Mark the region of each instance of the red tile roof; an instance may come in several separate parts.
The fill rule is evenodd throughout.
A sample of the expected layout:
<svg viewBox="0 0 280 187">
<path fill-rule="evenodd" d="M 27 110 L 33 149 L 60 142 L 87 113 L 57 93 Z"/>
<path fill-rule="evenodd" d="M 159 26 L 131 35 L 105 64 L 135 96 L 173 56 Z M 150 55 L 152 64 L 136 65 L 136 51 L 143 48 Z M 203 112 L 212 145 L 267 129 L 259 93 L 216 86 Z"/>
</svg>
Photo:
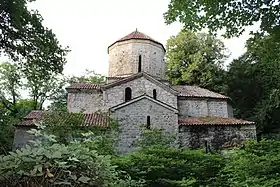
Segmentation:
<svg viewBox="0 0 280 187">
<path fill-rule="evenodd" d="M 164 50 L 165 50 L 164 46 L 159 42 L 155 40 L 149 36 L 148 36 L 145 34 L 141 32 L 139 32 L 136 28 L 136 31 L 134 31 L 131 33 L 123 37 L 116 41 L 107 48 L 109 48 L 115 44 L 116 43 L 129 40 L 132 39 L 147 40 L 151 41 L 158 44 L 162 46 Z"/>
<path fill-rule="evenodd" d="M 171 87 L 179 92 L 180 92 L 179 96 L 192 97 L 199 97 L 216 98 L 224 99 L 228 99 L 230 98 L 221 94 L 217 93 L 211 91 L 197 86 L 181 85 L 175 85 Z"/>
<path fill-rule="evenodd" d="M 29 120 L 38 119 L 42 118 L 43 114 L 44 116 L 44 111 L 42 110 L 32 110 L 28 115 L 24 117 L 24 119 Z"/>
<path fill-rule="evenodd" d="M 102 85 L 104 84 L 100 84 L 86 83 L 74 83 L 72 84 L 68 87 L 65 89 L 91 89 L 100 90 Z"/>
<path fill-rule="evenodd" d="M 81 126 L 99 126 L 108 127 L 110 120 L 110 118 L 103 114 L 93 113 L 91 114 L 77 114 L 78 116 L 75 117 L 79 118 L 79 116 L 80 115 L 81 122 Z M 34 126 L 34 122 L 37 120 L 42 120 L 44 116 L 47 116 L 48 112 L 44 111 L 39 111 L 41 112 L 35 111 L 31 111 L 23 120 L 22 122 L 17 125 L 18 126 Z M 76 115 L 72 113 L 69 113 L 69 115 L 65 117 L 67 119 L 57 119 L 62 121 L 60 122 L 64 122 L 72 117 L 73 117 Z"/>
<path fill-rule="evenodd" d="M 180 119 L 179 120 L 179 125 L 184 125 L 188 126 L 197 125 L 236 125 L 240 124 L 244 125 L 249 124 L 254 124 L 254 122 L 244 120 L 240 119 L 232 118 L 212 117 L 186 117 L 188 118 Z"/>
</svg>

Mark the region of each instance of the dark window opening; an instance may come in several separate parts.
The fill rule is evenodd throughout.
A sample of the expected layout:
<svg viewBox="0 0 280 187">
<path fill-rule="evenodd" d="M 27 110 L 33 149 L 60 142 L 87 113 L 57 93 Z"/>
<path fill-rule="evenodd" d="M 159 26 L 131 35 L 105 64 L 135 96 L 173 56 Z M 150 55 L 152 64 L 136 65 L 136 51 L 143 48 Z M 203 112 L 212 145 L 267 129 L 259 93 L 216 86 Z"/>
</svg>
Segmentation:
<svg viewBox="0 0 280 187">
<path fill-rule="evenodd" d="M 150 116 L 147 116 L 147 129 L 150 129 L 151 124 L 150 120 Z"/>
<path fill-rule="evenodd" d="M 131 100 L 132 96 L 132 91 L 130 87 L 126 87 L 128 88 L 125 88 L 125 102 Z"/>
<path fill-rule="evenodd" d="M 153 97 L 156 101 L 157 97 L 157 94 L 156 89 L 153 89 Z"/>
<path fill-rule="evenodd" d="M 138 66 L 138 72 L 141 72 L 141 65 L 142 67 L 141 63 L 142 63 L 141 55 L 139 55 Z"/>
</svg>

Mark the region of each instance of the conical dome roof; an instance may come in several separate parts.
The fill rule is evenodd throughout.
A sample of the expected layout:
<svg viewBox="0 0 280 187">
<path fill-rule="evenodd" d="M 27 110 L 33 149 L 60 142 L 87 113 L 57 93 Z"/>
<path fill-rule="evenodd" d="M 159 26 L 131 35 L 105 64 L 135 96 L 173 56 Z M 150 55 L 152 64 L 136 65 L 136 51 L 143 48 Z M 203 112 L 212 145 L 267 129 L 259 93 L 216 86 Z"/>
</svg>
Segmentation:
<svg viewBox="0 0 280 187">
<path fill-rule="evenodd" d="M 139 32 L 136 28 L 136 30 L 129 34 L 116 41 L 108 47 L 108 49 L 115 44 L 119 42 L 126 41 L 132 39 L 144 40 L 148 40 L 158 44 L 162 46 L 164 50 L 165 50 L 164 46 L 159 42 L 155 40 L 149 36 L 141 32 Z"/>
</svg>

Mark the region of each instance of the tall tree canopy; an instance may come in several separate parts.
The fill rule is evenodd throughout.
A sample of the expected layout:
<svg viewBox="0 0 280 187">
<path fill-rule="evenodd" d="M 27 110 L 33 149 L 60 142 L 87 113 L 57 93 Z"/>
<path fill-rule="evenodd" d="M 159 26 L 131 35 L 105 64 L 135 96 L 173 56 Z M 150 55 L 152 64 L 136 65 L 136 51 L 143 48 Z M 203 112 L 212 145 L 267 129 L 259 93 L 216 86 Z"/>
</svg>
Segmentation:
<svg viewBox="0 0 280 187">
<path fill-rule="evenodd" d="M 244 32 L 244 27 L 252 25 L 259 22 L 261 31 L 271 33 L 280 33 L 279 25 L 280 21 L 280 8 L 278 0 L 267 0 L 263 1 L 261 0 L 257 1 L 249 0 L 245 1 L 229 0 L 224 1 L 214 0 L 210 1 L 200 0 L 171 0 L 171 1 L 168 7 L 168 11 L 164 14 L 165 19 L 167 24 L 177 21 L 183 23 L 185 28 L 195 31 L 207 28 L 211 31 L 215 32 L 221 29 L 225 29 L 225 36 L 230 37 L 234 36 L 238 36 Z"/>
<path fill-rule="evenodd" d="M 28 69 L 30 65 L 36 64 L 41 67 L 41 73 L 44 74 L 44 72 L 52 72 L 61 73 L 63 69 L 64 64 L 66 63 L 65 56 L 69 49 L 61 47 L 55 35 L 51 30 L 47 28 L 42 25 L 42 17 L 37 11 L 33 10 L 28 10 L 27 5 L 30 1 L 31 2 L 35 0 L 0 0 L 0 51 L 10 57 L 14 60 L 18 61 L 25 69 Z"/>
<path fill-rule="evenodd" d="M 203 33 L 196 34 L 188 30 L 183 30 L 176 36 L 172 36 L 167 42 L 166 49 L 167 47 L 167 78 L 172 81 L 173 84 L 185 84 L 196 85 L 216 91 L 223 91 L 222 84 L 225 72 L 222 67 L 224 62 L 227 57 L 227 51 L 223 43 L 219 40 L 207 34 Z"/>
<path fill-rule="evenodd" d="M 279 48 L 279 43 L 275 41 L 274 36 L 263 36 L 259 35 L 247 41 L 247 52 L 241 57 L 230 64 L 227 79 L 228 90 L 227 91 L 228 95 L 235 101 L 236 114 L 239 117 L 253 120 L 257 122 L 260 131 L 267 132 L 272 132 L 275 130 L 280 129 L 280 119 L 279 115 L 280 109 L 280 100 L 279 96 L 280 92 L 280 77 Z"/>
</svg>

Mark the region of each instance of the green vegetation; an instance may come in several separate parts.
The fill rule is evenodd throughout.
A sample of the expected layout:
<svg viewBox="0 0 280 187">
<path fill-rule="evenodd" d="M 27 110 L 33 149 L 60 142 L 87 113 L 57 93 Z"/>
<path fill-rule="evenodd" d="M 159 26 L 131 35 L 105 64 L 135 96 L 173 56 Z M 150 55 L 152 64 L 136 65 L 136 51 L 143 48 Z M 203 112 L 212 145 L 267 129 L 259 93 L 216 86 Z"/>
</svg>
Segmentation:
<svg viewBox="0 0 280 187">
<path fill-rule="evenodd" d="M 195 84 L 211 90 L 218 91 L 232 98 L 235 117 L 255 121 L 258 126 L 259 134 L 280 133 L 279 102 L 280 53 L 279 43 L 280 39 L 279 28 L 279 1 L 238 1 L 230 0 L 226 1 L 182 0 L 171 0 L 167 11 L 164 15 L 166 23 L 170 24 L 176 21 L 181 22 L 184 26 L 184 30 L 179 33 L 176 37 L 171 37 L 167 43 L 167 73 L 171 81 L 175 83 L 180 83 Z M 228 67 L 221 69 L 219 65 L 223 64 L 224 60 L 221 55 L 223 50 L 221 42 L 213 37 L 218 32 L 224 32 L 224 36 L 228 38 L 241 35 L 247 26 L 256 25 L 260 22 L 260 27 L 258 31 L 252 33 L 246 44 L 247 51 L 238 58 L 233 60 Z M 201 40 L 199 36 L 201 35 L 201 30 L 207 28 L 212 35 L 202 34 L 212 40 Z"/>
<path fill-rule="evenodd" d="M 15 186 L 51 186 L 56 185 L 71 186 L 119 186 L 141 186 L 141 183 L 128 179 L 120 179 L 119 177 L 120 173 L 117 171 L 115 166 L 111 164 L 110 156 L 106 155 L 99 155 L 97 151 L 93 148 L 96 143 L 95 139 L 85 134 L 85 140 L 82 142 L 71 142 L 67 145 L 61 143 L 57 141 L 56 136 L 45 133 L 43 126 L 37 126 L 43 128 L 38 130 L 32 129 L 30 133 L 36 137 L 36 140 L 31 141 L 31 146 L 27 145 L 23 148 L 10 153 L 9 155 L 0 157 L 0 182 L 2 185 Z"/>
<path fill-rule="evenodd" d="M 43 17 L 35 10 L 29 10 L 26 5 L 34 0 L 1 0 L 0 5 L 0 53 L 9 57 L 10 61 L 0 63 L 0 186 L 96 186 L 100 187 L 153 186 L 181 187 L 186 186 L 198 187 L 204 186 L 239 187 L 245 186 L 260 187 L 280 186 L 280 141 L 273 139 L 247 142 L 243 147 L 210 154 L 202 150 L 179 149 L 174 147 L 174 136 L 163 133 L 159 130 L 144 130 L 138 144 L 139 148 L 136 152 L 120 156 L 116 151 L 117 126 L 113 121 L 107 129 L 94 127 L 90 128 L 80 127 L 80 114 L 68 116 L 66 105 L 67 100 L 65 87 L 74 82 L 105 83 L 105 77 L 89 70 L 82 76 L 66 76 L 62 74 L 69 49 L 60 45 L 54 33 L 42 25 Z M 171 0 L 167 11 L 164 16 L 167 24 L 178 21 L 184 24 L 184 29 L 176 36 L 172 36 L 167 43 L 167 78 L 175 84 L 193 84 L 226 94 L 232 98 L 235 116 L 257 122 L 259 133 L 280 133 L 280 90 L 279 1 L 235 1 Z M 55 111 L 39 125 L 39 129 L 30 131 L 38 138 L 19 150 L 11 151 L 14 129 L 13 125 L 17 123 L 33 109 L 43 109 L 46 101 L 50 101 L 49 111 Z M 260 23 L 260 30 L 252 34 L 246 45 L 248 50 L 239 58 L 232 61 L 226 69 L 224 63 L 228 55 L 223 43 L 215 37 L 216 32 L 224 28 L 224 36 L 228 38 L 242 34 L 247 26 L 255 23 Z M 211 33 L 197 33 L 207 27 Z M 28 97 L 22 98 L 22 90 L 28 91 Z"/>
<path fill-rule="evenodd" d="M 143 131 L 141 141 L 141 145 L 136 152 L 125 155 L 112 154 L 107 148 L 114 147 L 104 141 L 100 141 L 100 136 L 106 140 L 107 136 L 103 134 L 97 135 L 98 130 L 94 130 L 86 133 L 81 133 L 82 141 L 71 140 L 66 144 L 60 142 L 58 138 L 54 135 L 49 134 L 48 128 L 43 121 L 37 130 L 34 129 L 30 131 L 37 138 L 23 148 L 8 154 L 0 156 L 0 183 L 5 185 L 14 186 L 24 185 L 43 186 L 55 185 L 76 186 L 125 186 L 129 187 L 136 186 L 160 186 L 177 187 L 190 186 L 194 187 L 205 186 L 223 186 L 227 187 L 248 186 L 256 187 L 261 186 L 280 186 L 279 172 L 280 164 L 280 141 L 274 140 L 250 141 L 246 143 L 244 147 L 230 150 L 224 150 L 222 153 L 208 154 L 203 150 L 195 150 L 174 148 L 170 145 L 174 140 L 172 136 L 163 134 L 160 130 L 153 129 Z"/>
<path fill-rule="evenodd" d="M 227 59 L 228 53 L 223 43 L 219 40 L 210 35 L 203 33 L 196 34 L 190 31 L 186 30 L 182 30 L 177 36 L 172 36 L 167 42 L 166 51 L 167 49 L 167 78 L 174 84 L 182 84 L 195 85 L 199 86 L 219 92 L 224 92 L 224 81 L 226 74 L 225 70 L 223 68 L 223 62 Z"/>
</svg>

